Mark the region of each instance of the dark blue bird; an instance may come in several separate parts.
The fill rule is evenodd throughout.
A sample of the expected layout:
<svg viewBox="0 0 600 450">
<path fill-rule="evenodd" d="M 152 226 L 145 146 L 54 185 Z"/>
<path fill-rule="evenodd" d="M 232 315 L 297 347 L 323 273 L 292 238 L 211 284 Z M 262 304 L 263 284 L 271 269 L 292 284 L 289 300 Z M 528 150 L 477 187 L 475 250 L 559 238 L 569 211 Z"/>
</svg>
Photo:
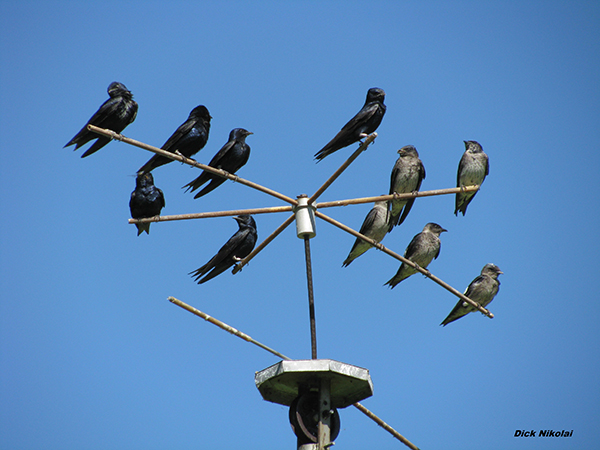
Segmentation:
<svg viewBox="0 0 600 450">
<path fill-rule="evenodd" d="M 239 261 L 249 255 L 254 248 L 257 240 L 257 233 L 256 224 L 251 215 L 241 215 L 233 218 L 238 222 L 239 230 L 230 238 L 210 261 L 198 269 L 190 273 L 200 285 L 201 284 L 217 276 Z"/>
<path fill-rule="evenodd" d="M 166 151 L 173 153 L 178 152 L 185 157 L 189 158 L 201 150 L 206 145 L 209 135 L 211 117 L 206 107 L 201 105 L 193 109 L 188 118 L 170 137 L 161 148 Z M 158 167 L 171 162 L 172 160 L 166 157 L 156 154 L 145 164 L 137 172 L 149 172 Z"/>
<path fill-rule="evenodd" d="M 371 88 L 368 91 L 365 103 L 361 110 L 339 131 L 335 137 L 318 152 L 315 154 L 315 158 L 319 161 L 338 150 L 359 141 L 363 138 L 374 132 L 380 124 L 386 111 L 386 106 L 384 105 L 385 93 L 381 88 Z"/>
<path fill-rule="evenodd" d="M 242 128 L 234 128 L 229 135 L 229 140 L 212 159 L 208 165 L 215 168 L 224 170 L 229 173 L 234 174 L 243 166 L 247 163 L 250 155 L 250 146 L 245 142 L 246 136 L 254 134 Z M 198 198 L 210 192 L 225 182 L 227 179 L 203 170 L 201 175 L 194 180 L 183 187 L 193 191 L 210 181 L 211 182 L 193 197 Z"/>
<path fill-rule="evenodd" d="M 117 133 L 121 133 L 127 126 L 135 120 L 138 109 L 138 105 L 133 99 L 132 93 L 122 84 L 118 82 L 112 82 L 108 88 L 109 99 L 105 101 L 95 114 L 91 117 L 87 123 L 64 147 L 76 145 L 75 150 L 92 140 L 97 139 L 95 143 L 82 155 L 82 158 L 88 156 L 97 151 L 110 142 L 111 138 L 99 135 L 87 129 L 87 125 L 91 124 L 101 128 L 112 130 Z"/>
<path fill-rule="evenodd" d="M 165 199 L 162 190 L 154 186 L 154 180 L 152 174 L 148 172 L 146 173 L 138 174 L 136 180 L 136 188 L 131 194 L 129 206 L 132 218 L 137 219 L 148 218 L 158 216 L 165 205 Z M 136 224 L 138 231 L 138 236 L 144 231 L 149 235 L 150 222 L 145 223 Z"/>
</svg>

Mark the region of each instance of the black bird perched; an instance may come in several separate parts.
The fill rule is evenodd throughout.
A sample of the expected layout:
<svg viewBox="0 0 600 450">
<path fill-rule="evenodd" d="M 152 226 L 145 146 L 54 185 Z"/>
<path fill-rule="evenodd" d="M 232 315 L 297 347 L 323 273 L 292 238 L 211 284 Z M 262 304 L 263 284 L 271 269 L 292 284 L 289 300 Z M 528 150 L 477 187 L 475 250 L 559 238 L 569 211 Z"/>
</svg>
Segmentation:
<svg viewBox="0 0 600 450">
<path fill-rule="evenodd" d="M 237 262 L 249 255 L 254 248 L 257 240 L 257 233 L 256 224 L 252 216 L 244 214 L 233 218 L 238 222 L 239 230 L 229 239 L 212 259 L 200 268 L 190 273 L 200 285 L 222 273 Z"/>
<path fill-rule="evenodd" d="M 380 243 L 390 229 L 389 219 L 388 202 L 384 200 L 376 202 L 374 206 L 367 215 L 360 229 L 360 233 Z M 347 266 L 355 259 L 370 249 L 372 245 L 359 238 L 357 238 L 347 258 L 343 263 L 343 267 Z"/>
<path fill-rule="evenodd" d="M 475 141 L 464 141 L 466 149 L 460 161 L 457 174 L 457 187 L 462 187 L 472 185 L 481 185 L 486 177 L 489 173 L 489 161 L 488 156 L 484 153 L 480 144 Z M 455 216 L 460 210 L 464 217 L 468 205 L 473 199 L 477 192 L 462 192 L 456 194 L 455 209 Z"/>
<path fill-rule="evenodd" d="M 154 186 L 154 180 L 152 174 L 148 173 L 137 174 L 136 183 L 136 188 L 131 194 L 129 205 L 132 218 L 137 219 L 148 218 L 158 216 L 165 205 L 165 199 L 162 190 Z M 149 235 L 150 222 L 144 223 L 136 224 L 138 231 L 138 236 L 144 231 Z"/>
<path fill-rule="evenodd" d="M 387 108 L 384 104 L 385 92 L 379 88 L 371 88 L 368 91 L 365 103 L 361 110 L 343 127 L 331 141 L 315 154 L 315 159 L 320 160 L 340 149 L 352 144 L 372 133 L 377 129 L 381 122 Z"/>
<path fill-rule="evenodd" d="M 206 107 L 201 105 L 193 109 L 188 118 L 171 136 L 161 148 L 166 151 L 173 153 L 178 152 L 185 157 L 189 158 L 201 150 L 206 145 L 209 134 L 211 117 Z M 138 173 L 143 172 L 149 172 L 158 167 L 174 161 L 166 157 L 156 154 L 151 159 L 138 170 Z"/>
<path fill-rule="evenodd" d="M 441 247 L 441 242 L 439 238 L 440 233 L 448 231 L 435 223 L 427 223 L 422 232 L 416 235 L 411 241 L 405 251 L 404 257 L 417 264 L 425 270 L 434 258 L 435 260 L 439 255 Z M 403 262 L 396 274 L 386 284 L 393 288 L 402 281 L 417 272 L 413 267 Z"/>
<path fill-rule="evenodd" d="M 426 176 L 426 172 L 415 147 L 411 145 L 407 145 L 398 150 L 399 157 L 395 164 L 391 174 L 390 189 L 389 194 L 411 193 L 419 190 L 423 180 Z M 406 218 L 414 203 L 415 198 L 405 200 L 396 199 L 390 201 L 391 218 L 390 229 L 395 226 L 400 225 Z"/>
<path fill-rule="evenodd" d="M 467 297 L 485 307 L 494 299 L 499 290 L 500 282 L 497 277 L 503 273 L 498 267 L 493 264 L 486 264 L 483 268 L 480 275 L 471 282 L 464 294 Z M 445 325 L 458 319 L 471 312 L 477 311 L 477 309 L 461 299 L 446 318 L 440 325 Z"/>
<path fill-rule="evenodd" d="M 210 161 L 209 166 L 234 174 L 238 170 L 247 163 L 250 153 L 250 146 L 245 142 L 246 136 L 254 134 L 242 128 L 234 128 L 229 135 L 229 140 Z M 204 184 L 210 181 L 209 184 L 196 194 L 194 198 L 198 198 L 210 192 L 225 182 L 227 179 L 203 170 L 201 175 L 194 180 L 183 187 L 189 190 L 194 191 Z"/>
<path fill-rule="evenodd" d="M 103 103 L 96 113 L 91 117 L 87 123 L 64 147 L 72 145 L 76 145 L 75 150 L 90 141 L 97 138 L 96 142 L 82 155 L 82 158 L 90 155 L 97 151 L 110 142 L 111 138 L 99 135 L 87 129 L 87 125 L 91 124 L 102 128 L 109 129 L 117 133 L 121 133 L 125 128 L 135 120 L 137 113 L 138 105 L 133 99 L 132 93 L 122 84 L 118 82 L 112 82 L 108 88 L 109 99 Z"/>
</svg>

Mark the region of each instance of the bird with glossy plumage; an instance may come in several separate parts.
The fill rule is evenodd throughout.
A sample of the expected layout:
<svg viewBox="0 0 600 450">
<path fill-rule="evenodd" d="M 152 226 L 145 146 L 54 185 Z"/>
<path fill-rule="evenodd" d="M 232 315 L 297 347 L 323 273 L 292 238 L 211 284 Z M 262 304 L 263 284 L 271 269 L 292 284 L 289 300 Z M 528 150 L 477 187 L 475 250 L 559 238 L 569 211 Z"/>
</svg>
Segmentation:
<svg viewBox="0 0 600 450">
<path fill-rule="evenodd" d="M 246 137 L 253 133 L 241 128 L 235 128 L 230 132 L 228 141 L 212 159 L 208 165 L 214 168 L 223 170 L 229 173 L 234 174 L 243 166 L 247 163 L 250 155 L 250 147 L 245 141 Z M 204 170 L 201 175 L 183 187 L 193 191 L 208 183 L 210 183 L 194 196 L 194 198 L 202 197 L 224 183 L 228 179 Z"/>
<path fill-rule="evenodd" d="M 375 131 L 379 126 L 383 118 L 386 111 L 386 105 L 384 105 L 385 93 L 383 89 L 377 88 L 369 88 L 365 103 L 361 109 L 336 135 L 331 141 L 315 154 L 315 158 L 319 161 L 340 149 L 359 141 Z"/>
<path fill-rule="evenodd" d="M 241 215 L 233 218 L 238 222 L 239 228 L 237 232 L 222 246 L 215 256 L 208 261 L 205 265 L 190 273 L 200 285 L 222 273 L 237 262 L 249 255 L 254 248 L 257 240 L 257 230 L 255 220 L 249 215 Z"/>
<path fill-rule="evenodd" d="M 203 104 L 195 108 L 191 111 L 187 120 L 181 125 L 177 129 L 169 138 L 161 148 L 166 151 L 173 153 L 178 153 L 188 158 L 190 158 L 197 153 L 206 145 L 209 135 L 211 117 L 207 109 Z M 173 160 L 161 155 L 156 154 L 138 170 L 138 173 L 149 172 L 156 168 L 174 161 Z"/>
<path fill-rule="evenodd" d="M 87 125 L 93 125 L 102 128 L 111 130 L 117 133 L 121 133 L 126 127 L 134 121 L 137 115 L 138 105 L 133 99 L 133 94 L 122 83 L 116 82 L 112 82 L 108 88 L 109 99 L 103 103 L 86 124 L 64 147 L 75 145 L 75 150 L 96 138 L 96 142 L 81 156 L 86 157 L 96 152 L 110 142 L 111 138 L 97 134 L 87 129 Z"/>
<path fill-rule="evenodd" d="M 132 218 L 137 219 L 148 218 L 158 216 L 165 205 L 165 200 L 164 195 L 161 189 L 155 187 L 153 175 L 148 172 L 139 174 L 136 176 L 136 188 L 131 194 L 129 205 Z M 136 223 L 138 237 L 144 231 L 149 235 L 150 222 L 144 223 Z"/>
</svg>

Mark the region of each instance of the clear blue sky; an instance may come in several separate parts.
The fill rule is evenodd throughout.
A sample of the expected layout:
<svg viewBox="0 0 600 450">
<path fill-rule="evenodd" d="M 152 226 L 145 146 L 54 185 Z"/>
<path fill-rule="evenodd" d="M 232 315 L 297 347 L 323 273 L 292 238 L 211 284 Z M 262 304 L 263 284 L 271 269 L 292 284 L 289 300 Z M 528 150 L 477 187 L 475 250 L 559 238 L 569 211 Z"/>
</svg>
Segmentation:
<svg viewBox="0 0 600 450">
<path fill-rule="evenodd" d="M 292 358 L 310 358 L 308 315 L 303 246 L 291 226 L 239 274 L 225 273 L 204 285 L 197 286 L 187 273 L 204 264 L 238 227 L 230 218 L 152 224 L 150 235 L 139 236 L 127 221 L 135 171 L 151 154 L 116 141 L 89 157 L 63 147 L 107 98 L 106 87 L 114 80 L 126 84 L 139 104 L 138 118 L 123 134 L 160 147 L 196 105 L 206 104 L 213 118 L 208 144 L 196 157 L 207 163 L 235 126 L 249 129 L 252 154 L 239 175 L 292 196 L 313 193 L 353 150 L 347 147 L 316 165 L 312 157 L 362 105 L 368 87 L 384 88 L 388 108 L 376 141 L 322 197 L 321 201 L 385 194 L 399 147 L 415 144 L 428 173 L 422 190 L 453 187 L 465 140 L 478 140 L 490 158 L 490 174 L 465 216 L 455 217 L 453 196 L 418 199 L 406 221 L 382 242 L 399 254 L 428 221 L 443 225 L 441 256 L 430 265 L 431 272 L 462 291 L 488 261 L 503 269 L 500 292 L 490 307 L 494 320 L 475 313 L 445 327 L 439 327 L 457 298 L 418 274 L 391 290 L 382 285 L 396 272 L 399 262 L 373 249 L 345 268 L 340 267 L 355 239 L 322 221 L 312 242 L 319 356 L 368 368 L 376 394 L 362 403 L 423 449 L 590 449 L 597 446 L 600 421 L 600 351 L 597 258 L 600 197 L 600 3 L 579 1 L 339 2 L 0 2 L 0 125 L 2 131 L 0 265 L 0 449 L 99 449 L 296 448 L 285 407 L 263 401 L 254 385 L 254 374 L 279 360 L 167 302 L 172 295 L 224 321 Z M 164 215 L 284 204 L 230 181 L 198 201 L 180 188 L 200 173 L 177 162 L 155 170 L 155 180 L 166 196 Z M 405 447 L 352 407 L 341 411 L 342 428 L 336 449 Z M 324 212 L 358 230 L 371 205 L 330 209 Z M 513 438 L 516 429 L 573 430 L 573 438 Z M 256 216 L 260 240 L 269 235 L 288 215 Z"/>
</svg>

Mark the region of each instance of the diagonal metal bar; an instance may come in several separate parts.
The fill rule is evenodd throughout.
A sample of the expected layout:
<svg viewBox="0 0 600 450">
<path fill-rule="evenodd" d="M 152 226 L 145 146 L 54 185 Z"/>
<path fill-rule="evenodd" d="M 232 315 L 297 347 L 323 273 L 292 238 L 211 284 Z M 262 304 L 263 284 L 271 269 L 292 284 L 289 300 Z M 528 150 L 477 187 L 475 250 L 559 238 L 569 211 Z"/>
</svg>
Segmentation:
<svg viewBox="0 0 600 450">
<path fill-rule="evenodd" d="M 363 143 L 359 147 L 346 161 L 308 200 L 308 204 L 313 204 L 316 200 L 343 172 L 360 154 L 362 152 L 372 143 L 377 136 L 377 132 L 373 132 L 373 133 L 366 137 Z"/>
<path fill-rule="evenodd" d="M 492 319 L 494 316 L 490 311 L 480 305 L 479 303 L 475 302 L 442 280 L 435 276 L 429 271 L 421 267 L 417 264 L 392 251 L 374 240 L 365 236 L 349 227 L 317 211 L 314 212 L 316 216 L 356 237 L 365 241 L 387 254 L 402 262 L 407 264 L 453 294 L 477 309 L 482 313 Z"/>
<path fill-rule="evenodd" d="M 273 240 L 291 224 L 295 219 L 295 215 L 293 214 L 285 221 L 268 237 L 246 257 L 234 266 L 232 273 L 235 274 L 241 270 L 252 259 L 261 251 Z"/>
<path fill-rule="evenodd" d="M 166 157 L 212 173 L 250 187 L 275 197 L 295 206 L 297 205 L 297 200 L 293 199 L 273 190 L 237 176 L 221 169 L 216 169 L 207 165 L 198 162 L 193 159 L 184 156 L 180 154 L 171 153 L 161 149 L 124 136 L 111 130 L 100 128 L 93 125 L 86 126 L 91 131 L 103 135 L 152 152 Z"/>
<path fill-rule="evenodd" d="M 285 360 L 290 360 L 292 359 L 263 344 L 250 337 L 250 336 L 207 314 L 171 296 L 167 299 L 172 303 L 180 307 L 228 332 L 273 354 L 276 356 Z M 413 450 L 418 450 L 420 449 L 389 425 L 361 404 L 357 402 L 352 405 L 375 422 L 397 439 Z"/>
</svg>

